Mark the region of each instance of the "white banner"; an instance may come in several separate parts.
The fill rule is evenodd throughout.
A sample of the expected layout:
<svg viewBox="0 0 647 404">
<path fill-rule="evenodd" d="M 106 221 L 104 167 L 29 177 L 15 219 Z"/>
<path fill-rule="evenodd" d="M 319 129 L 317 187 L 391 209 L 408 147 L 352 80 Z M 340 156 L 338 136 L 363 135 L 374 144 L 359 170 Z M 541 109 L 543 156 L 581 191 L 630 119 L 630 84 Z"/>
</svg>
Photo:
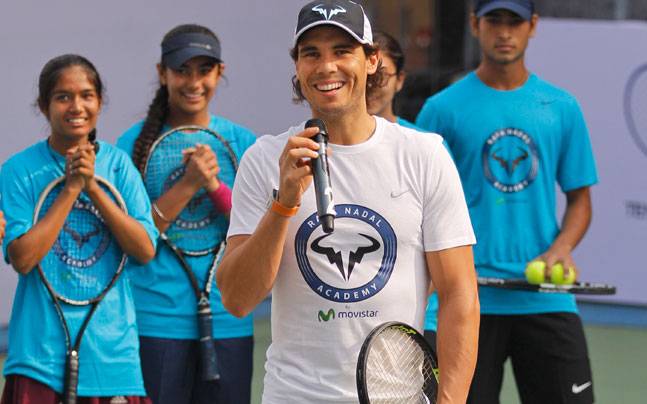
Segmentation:
<svg viewBox="0 0 647 404">
<path fill-rule="evenodd" d="M 617 285 L 617 295 L 599 300 L 636 304 L 647 304 L 647 294 L 643 286 L 647 283 L 647 29 L 647 23 L 546 19 L 540 20 L 536 37 L 532 39 L 528 54 L 528 67 L 543 78 L 571 92 L 580 101 L 590 131 L 600 179 L 599 183 L 592 188 L 593 202 L 593 222 L 585 238 L 576 251 L 575 258 L 581 270 L 581 280 L 610 283 Z"/>
</svg>

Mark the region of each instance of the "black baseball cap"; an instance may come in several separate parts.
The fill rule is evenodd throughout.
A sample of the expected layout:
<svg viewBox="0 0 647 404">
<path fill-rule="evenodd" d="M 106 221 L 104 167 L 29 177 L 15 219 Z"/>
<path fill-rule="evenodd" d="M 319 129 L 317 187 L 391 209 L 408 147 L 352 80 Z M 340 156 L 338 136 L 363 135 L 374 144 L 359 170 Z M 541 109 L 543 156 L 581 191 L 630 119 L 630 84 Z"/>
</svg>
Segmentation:
<svg viewBox="0 0 647 404">
<path fill-rule="evenodd" d="M 361 44 L 373 44 L 372 31 L 370 23 L 361 5 L 349 0 L 319 0 L 307 4 L 300 10 L 294 36 L 293 45 L 294 47 L 303 33 L 312 28 L 321 25 L 332 25 L 341 28 L 349 34 Z"/>
<path fill-rule="evenodd" d="M 497 9 L 504 9 L 512 12 L 520 16 L 525 20 L 530 20 L 534 12 L 534 0 L 474 0 L 474 12 L 477 17 L 481 17 L 490 12 Z"/>
<path fill-rule="evenodd" d="M 221 48 L 219 40 L 216 37 L 202 33 L 182 33 L 174 36 L 168 40 L 162 43 L 162 63 L 167 66 L 173 69 L 178 69 L 189 59 L 199 56 L 205 56 L 213 58 L 218 62 L 222 62 L 221 55 Z"/>
</svg>

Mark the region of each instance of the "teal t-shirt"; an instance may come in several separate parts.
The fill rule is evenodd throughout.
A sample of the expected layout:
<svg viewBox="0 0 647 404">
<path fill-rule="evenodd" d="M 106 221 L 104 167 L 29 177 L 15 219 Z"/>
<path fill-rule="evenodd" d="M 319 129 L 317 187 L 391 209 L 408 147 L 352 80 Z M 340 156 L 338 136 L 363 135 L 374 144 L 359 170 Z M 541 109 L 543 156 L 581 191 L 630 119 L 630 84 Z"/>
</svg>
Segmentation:
<svg viewBox="0 0 647 404">
<path fill-rule="evenodd" d="M 132 292 L 127 272 L 143 270 L 139 268 L 126 268 L 125 271 L 99 304 L 82 339 L 79 355 L 80 364 L 78 392 L 79 396 L 94 396 L 145 395 L 139 356 L 139 346 Z M 4 375 L 22 375 L 38 381 L 59 392 L 63 391 L 63 379 L 66 350 L 64 332 L 47 291 L 40 278 L 36 268 L 25 275 L 19 275 L 9 326 L 9 346 L 7 359 L 4 365 Z M 33 216 L 37 200 L 47 184 L 63 174 L 64 157 L 56 153 L 43 140 L 15 155 L 3 165 L 0 180 L 2 206 L 7 222 L 3 250 L 6 259 L 8 245 L 34 227 Z M 144 227 L 153 243 L 157 241 L 158 233 L 151 216 L 151 207 L 140 177 L 131 160 L 124 152 L 109 144 L 100 142 L 100 149 L 96 157 L 95 173 L 113 184 L 123 197 L 129 214 Z M 75 307 L 61 304 L 73 339 L 87 313 L 88 307 Z"/>
<path fill-rule="evenodd" d="M 159 243 L 155 258 L 142 268 L 132 272 L 132 279 L 139 331 L 141 336 L 176 339 L 198 339 L 198 328 L 196 314 L 196 298 L 185 273 L 168 247 L 163 243 Z M 213 336 L 219 339 L 253 335 L 253 320 L 251 315 L 241 319 L 237 318 L 226 311 L 222 304 L 220 292 L 216 287 L 214 279 L 210 296 L 210 300 L 213 313 Z M 252 132 L 224 118 L 212 116 L 209 127 L 228 140 L 239 161 L 245 151 L 255 142 L 256 138 Z M 117 141 L 117 146 L 132 155 L 134 145 L 143 125 L 142 120 L 127 130 Z M 203 285 L 212 257 L 187 257 L 188 263 L 194 270 L 200 285 Z M 234 178 L 221 178 L 219 178 L 232 189 Z M 224 228 L 220 233 L 224 239 L 228 229 Z M 171 128 L 165 126 L 164 131 Z"/>
<path fill-rule="evenodd" d="M 473 71 L 463 79 L 427 100 L 418 116 L 416 124 L 424 129 L 441 134 L 449 145 L 460 174 L 478 244 L 474 246 L 475 262 L 479 276 L 510 278 L 522 277 L 527 262 L 546 251 L 560 231 L 556 215 L 556 183 L 565 192 L 595 184 L 598 178 L 588 132 L 580 107 L 573 96 L 532 74 L 523 86 L 509 91 L 500 91 L 485 85 Z M 481 287 L 479 291 L 482 314 L 523 314 L 549 312 L 577 312 L 573 295 L 546 294 Z"/>
</svg>

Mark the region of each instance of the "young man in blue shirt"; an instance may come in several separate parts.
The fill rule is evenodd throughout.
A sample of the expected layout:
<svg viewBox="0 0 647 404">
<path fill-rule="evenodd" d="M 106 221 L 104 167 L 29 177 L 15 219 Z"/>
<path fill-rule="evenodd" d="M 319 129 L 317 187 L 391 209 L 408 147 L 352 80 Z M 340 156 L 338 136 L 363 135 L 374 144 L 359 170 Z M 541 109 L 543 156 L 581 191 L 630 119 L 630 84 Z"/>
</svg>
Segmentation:
<svg viewBox="0 0 647 404">
<path fill-rule="evenodd" d="M 527 263 L 536 259 L 544 260 L 549 268 L 560 261 L 566 268 L 576 268 L 571 253 L 584 236 L 591 219 L 591 204 L 589 187 L 598 181 L 587 129 L 579 105 L 573 96 L 534 75 L 525 67 L 524 56 L 529 40 L 534 36 L 538 20 L 532 0 L 476 0 L 470 20 L 473 34 L 480 43 L 483 58 L 477 69 L 455 84 L 427 100 L 417 119 L 417 126 L 443 135 L 454 156 L 463 184 L 478 243 L 475 247 L 475 263 L 480 276 L 511 278 L 522 277 Z M 481 326 L 477 367 L 468 402 L 498 403 L 505 359 L 511 358 L 522 403 L 593 403 L 593 387 L 584 333 L 573 296 L 481 288 Z M 555 185 L 557 181 L 566 197 L 567 205 L 561 225 L 556 220 Z"/>
</svg>

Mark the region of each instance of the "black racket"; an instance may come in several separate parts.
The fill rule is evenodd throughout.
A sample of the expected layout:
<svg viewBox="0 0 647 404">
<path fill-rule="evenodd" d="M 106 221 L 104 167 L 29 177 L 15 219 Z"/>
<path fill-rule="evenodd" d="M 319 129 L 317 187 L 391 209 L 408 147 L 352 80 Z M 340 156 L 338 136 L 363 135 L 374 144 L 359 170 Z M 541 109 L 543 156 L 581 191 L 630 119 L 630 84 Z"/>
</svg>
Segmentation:
<svg viewBox="0 0 647 404">
<path fill-rule="evenodd" d="M 220 378 L 215 348 L 212 339 L 212 312 L 209 299 L 215 270 L 223 252 L 228 219 L 214 209 L 213 204 L 203 188 L 195 195 L 161 237 L 164 242 L 173 252 L 187 276 L 196 297 L 201 356 L 201 372 L 203 381 L 216 380 Z M 156 200 L 166 192 L 181 178 L 185 171 L 182 151 L 197 144 L 208 145 L 216 155 L 220 169 L 218 179 L 232 188 L 238 165 L 236 156 L 228 141 L 211 129 L 198 126 L 180 126 L 164 133 L 152 144 L 144 169 L 144 182 L 151 200 Z M 201 257 L 211 256 L 212 260 L 200 287 L 199 276 L 188 263 L 186 257 Z"/>
<path fill-rule="evenodd" d="M 360 404 L 435 404 L 437 399 L 438 385 L 438 366 L 435 353 L 421 334 L 411 326 L 398 322 L 388 322 L 378 326 L 370 332 L 361 348 L 357 364 L 356 377 L 359 400 Z"/>
<path fill-rule="evenodd" d="M 544 293 L 566 293 L 577 294 L 600 295 L 612 295 L 616 293 L 616 286 L 598 283 L 578 282 L 571 284 L 567 284 L 561 285 L 550 283 L 531 284 L 525 279 L 507 279 L 487 277 L 478 277 L 478 285 L 484 286 L 518 290 L 533 291 Z"/>
<path fill-rule="evenodd" d="M 42 281 L 50 295 L 65 334 L 66 358 L 64 381 L 64 404 L 75 404 L 77 400 L 77 393 L 79 370 L 79 350 L 83 335 L 91 319 L 99 304 L 110 289 L 116 282 L 124 267 L 126 257 L 97 209 L 85 193 L 81 193 L 75 202 L 53 246 L 37 267 Z M 34 214 L 34 223 L 41 219 L 52 205 L 64 187 L 66 178 L 62 176 L 49 183 L 39 197 Z M 90 306 L 73 343 L 62 303 L 73 306 Z M 118 207 L 127 213 L 126 205 L 118 191 L 102 177 L 94 176 L 99 185 Z"/>
</svg>

